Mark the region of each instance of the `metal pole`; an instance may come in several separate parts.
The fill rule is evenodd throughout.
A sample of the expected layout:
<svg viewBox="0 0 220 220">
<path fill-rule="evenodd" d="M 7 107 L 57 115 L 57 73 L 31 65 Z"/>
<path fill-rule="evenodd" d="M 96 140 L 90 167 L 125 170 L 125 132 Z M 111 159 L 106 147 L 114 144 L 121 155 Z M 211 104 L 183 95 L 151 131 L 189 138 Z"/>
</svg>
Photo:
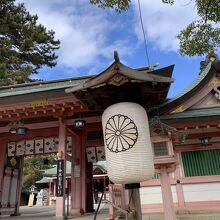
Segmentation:
<svg viewBox="0 0 220 220">
<path fill-rule="evenodd" d="M 100 199 L 98 205 L 97 209 L 94 216 L 93 220 L 96 220 L 97 215 L 102 201 L 104 193 L 106 192 L 104 191 L 103 191 Z"/>
</svg>

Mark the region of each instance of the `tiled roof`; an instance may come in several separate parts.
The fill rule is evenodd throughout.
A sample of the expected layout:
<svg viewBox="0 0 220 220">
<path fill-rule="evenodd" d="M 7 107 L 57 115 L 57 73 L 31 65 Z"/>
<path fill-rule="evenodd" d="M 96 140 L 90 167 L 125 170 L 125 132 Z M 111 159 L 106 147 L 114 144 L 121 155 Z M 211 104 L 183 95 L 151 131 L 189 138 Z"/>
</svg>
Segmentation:
<svg viewBox="0 0 220 220">
<path fill-rule="evenodd" d="M 199 84 L 205 77 L 209 72 L 212 65 L 212 62 L 210 62 L 207 66 L 198 76 L 191 84 L 176 96 L 169 100 L 163 104 L 162 105 L 162 106 L 167 105 L 167 104 L 172 102 L 183 96 L 189 92 Z"/>
<path fill-rule="evenodd" d="M 34 93 L 52 90 L 63 89 L 70 87 L 73 87 L 81 83 L 91 77 L 92 76 L 87 76 L 85 77 L 81 77 L 64 79 L 60 80 L 45 81 L 41 81 L 30 83 L 20 84 L 16 85 L 12 85 L 8 86 L 0 87 L 0 98 L 3 97 L 19 95 Z"/>
<path fill-rule="evenodd" d="M 112 78 L 117 74 L 123 75 L 125 77 L 129 79 L 134 81 L 151 82 L 156 82 L 167 83 L 168 85 L 174 81 L 175 80 L 171 77 L 173 70 L 174 65 L 168 67 L 162 68 L 163 73 L 159 75 L 160 71 L 160 70 L 155 71 L 153 70 L 146 70 L 134 69 L 127 66 L 118 61 L 115 61 L 105 70 L 99 74 L 91 78 L 86 80 L 78 85 L 71 88 L 66 89 L 67 94 L 68 93 L 73 93 L 80 90 L 102 86 L 104 85 Z"/>
<path fill-rule="evenodd" d="M 180 113 L 174 113 L 166 115 L 164 115 L 160 116 L 160 119 L 165 120 L 179 119 L 192 118 L 209 117 L 214 117 L 219 116 L 220 108 L 216 107 L 215 108 L 211 108 L 195 109 L 188 110 Z"/>
<path fill-rule="evenodd" d="M 49 177 L 44 177 L 40 180 L 35 182 L 38 184 L 41 183 L 39 184 L 48 183 L 51 181 L 47 178 Z"/>
<path fill-rule="evenodd" d="M 44 171 L 43 175 L 46 176 L 56 176 L 57 172 L 57 166 L 56 165 L 52 168 L 48 169 L 44 170 Z M 66 173 L 67 175 L 71 175 L 71 162 L 67 161 L 66 162 Z"/>
</svg>

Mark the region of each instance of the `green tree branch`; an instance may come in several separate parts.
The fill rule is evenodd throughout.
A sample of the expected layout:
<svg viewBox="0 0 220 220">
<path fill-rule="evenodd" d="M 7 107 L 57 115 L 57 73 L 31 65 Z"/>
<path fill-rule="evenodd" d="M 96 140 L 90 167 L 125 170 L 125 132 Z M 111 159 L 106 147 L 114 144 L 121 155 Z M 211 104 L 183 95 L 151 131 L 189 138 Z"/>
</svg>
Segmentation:
<svg viewBox="0 0 220 220">
<path fill-rule="evenodd" d="M 14 0 L 1 0 L 0 3 L 0 86 L 4 85 L 22 83 L 29 81 L 29 76 L 33 73 L 37 73 L 38 69 L 45 65 L 51 67 L 55 66 L 57 57 L 55 52 L 59 47 L 60 42 L 54 39 L 54 33 L 52 30 L 48 30 L 40 24 L 36 24 L 38 19 L 37 15 L 31 15 L 25 8 L 24 4 L 20 4 L 16 5 Z"/>
</svg>

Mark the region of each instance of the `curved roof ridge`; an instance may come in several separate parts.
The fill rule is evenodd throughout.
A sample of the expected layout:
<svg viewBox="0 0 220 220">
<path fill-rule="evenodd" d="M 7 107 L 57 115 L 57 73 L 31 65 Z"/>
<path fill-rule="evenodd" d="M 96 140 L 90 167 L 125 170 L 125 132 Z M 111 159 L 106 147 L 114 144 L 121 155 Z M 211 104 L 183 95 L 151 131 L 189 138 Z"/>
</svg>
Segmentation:
<svg viewBox="0 0 220 220">
<path fill-rule="evenodd" d="M 201 72 L 200 73 L 197 78 L 184 89 L 178 94 L 166 102 L 161 105 L 160 107 L 167 105 L 167 104 L 172 102 L 183 96 L 189 92 L 197 86 L 206 76 L 209 72 L 211 68 L 212 64 L 212 62 L 209 62 L 206 68 Z"/>
<path fill-rule="evenodd" d="M 95 75 L 84 75 L 86 76 L 81 76 L 66 78 L 50 80 L 45 80 L 39 81 L 29 82 L 18 84 L 8 85 L 4 86 L 0 86 L 0 91 L 3 90 L 11 89 L 11 88 L 15 89 L 18 88 L 22 88 L 30 86 L 37 86 L 47 84 L 57 84 L 61 83 L 70 82 L 77 80 L 81 80 L 90 78 L 94 76 Z"/>
<path fill-rule="evenodd" d="M 147 70 L 146 71 L 142 71 L 135 69 L 129 67 L 121 63 L 119 60 L 113 62 L 110 66 L 99 74 L 73 87 L 66 89 L 66 93 L 69 93 L 89 88 L 95 86 L 101 85 L 118 73 L 134 80 L 148 81 L 155 82 L 160 82 L 171 83 L 175 80 L 173 78 L 159 75 L 153 74 Z"/>
</svg>

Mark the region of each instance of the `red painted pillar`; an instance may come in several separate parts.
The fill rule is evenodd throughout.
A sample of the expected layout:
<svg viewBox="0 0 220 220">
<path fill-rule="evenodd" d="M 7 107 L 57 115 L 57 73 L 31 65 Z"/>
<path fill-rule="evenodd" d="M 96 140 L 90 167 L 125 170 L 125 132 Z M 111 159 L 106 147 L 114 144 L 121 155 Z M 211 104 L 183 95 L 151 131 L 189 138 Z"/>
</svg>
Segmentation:
<svg viewBox="0 0 220 220">
<path fill-rule="evenodd" d="M 108 186 L 109 190 L 109 200 L 112 204 L 114 202 L 113 199 L 113 184 L 109 184 Z M 114 218 L 114 207 L 111 205 L 109 205 L 109 220 L 113 220 Z"/>
<path fill-rule="evenodd" d="M 178 209 L 180 210 L 184 210 L 186 209 L 185 204 L 184 194 L 182 185 L 180 181 L 181 174 L 180 171 L 181 167 L 179 166 L 181 165 L 178 165 L 174 173 L 174 175 L 176 182 L 176 191 L 178 203 Z M 178 161 L 180 161 L 178 153 L 177 155 Z M 180 162 L 178 163 L 180 164 Z"/>
<path fill-rule="evenodd" d="M 75 133 L 72 137 L 73 138 L 72 157 L 71 179 L 71 214 L 78 214 L 80 213 L 82 208 L 81 201 L 81 174 L 81 168 L 80 164 L 81 152 L 80 147 L 81 149 L 81 143 L 80 134 Z"/>
<path fill-rule="evenodd" d="M 66 121 L 62 118 L 60 118 L 59 121 L 59 137 L 58 154 L 58 160 L 62 160 L 64 161 L 63 172 L 63 179 L 62 183 L 63 195 L 64 196 L 56 197 L 56 218 L 59 219 L 65 219 L 66 216 L 65 211 L 65 189 L 66 183 L 65 185 L 66 177 L 66 144 L 67 130 Z"/>
<path fill-rule="evenodd" d="M 86 134 L 85 130 L 82 130 L 81 133 L 81 156 L 80 160 L 81 170 L 81 184 L 82 188 L 81 193 L 81 207 L 82 205 L 81 213 L 84 213 L 86 210 L 86 155 L 85 150 Z"/>
<path fill-rule="evenodd" d="M 161 170 L 160 178 L 161 180 L 162 196 L 163 200 L 164 220 L 174 220 L 176 219 L 175 214 L 174 208 L 172 195 L 171 188 L 170 180 L 168 172 L 166 167 L 162 167 Z"/>
<path fill-rule="evenodd" d="M 71 214 L 75 214 L 79 213 L 84 214 L 84 213 L 86 209 L 86 190 L 85 181 L 86 177 L 85 168 L 85 132 L 86 131 L 82 130 L 76 133 L 73 132 L 73 139 L 72 160 L 72 164 L 71 185 Z"/>
<path fill-rule="evenodd" d="M 17 202 L 16 203 L 15 213 L 14 214 L 15 216 L 21 214 L 19 213 L 20 205 L 21 194 L 22 186 L 22 178 L 23 174 L 24 160 L 24 156 L 20 156 L 20 162 L 18 174 L 18 178 L 17 189 L 16 194 L 17 192 L 16 198 Z"/>
<path fill-rule="evenodd" d="M 7 155 L 6 154 L 6 142 L 4 140 L 0 140 L 0 190 L 1 192 L 3 185 L 2 187 L 3 181 L 3 179 L 4 167 Z"/>
<path fill-rule="evenodd" d="M 0 142 L 0 201 L 2 201 L 3 191 L 3 178 L 5 167 L 4 168 L 6 161 L 7 156 L 6 153 L 6 145 L 5 141 L 1 139 Z"/>
</svg>

